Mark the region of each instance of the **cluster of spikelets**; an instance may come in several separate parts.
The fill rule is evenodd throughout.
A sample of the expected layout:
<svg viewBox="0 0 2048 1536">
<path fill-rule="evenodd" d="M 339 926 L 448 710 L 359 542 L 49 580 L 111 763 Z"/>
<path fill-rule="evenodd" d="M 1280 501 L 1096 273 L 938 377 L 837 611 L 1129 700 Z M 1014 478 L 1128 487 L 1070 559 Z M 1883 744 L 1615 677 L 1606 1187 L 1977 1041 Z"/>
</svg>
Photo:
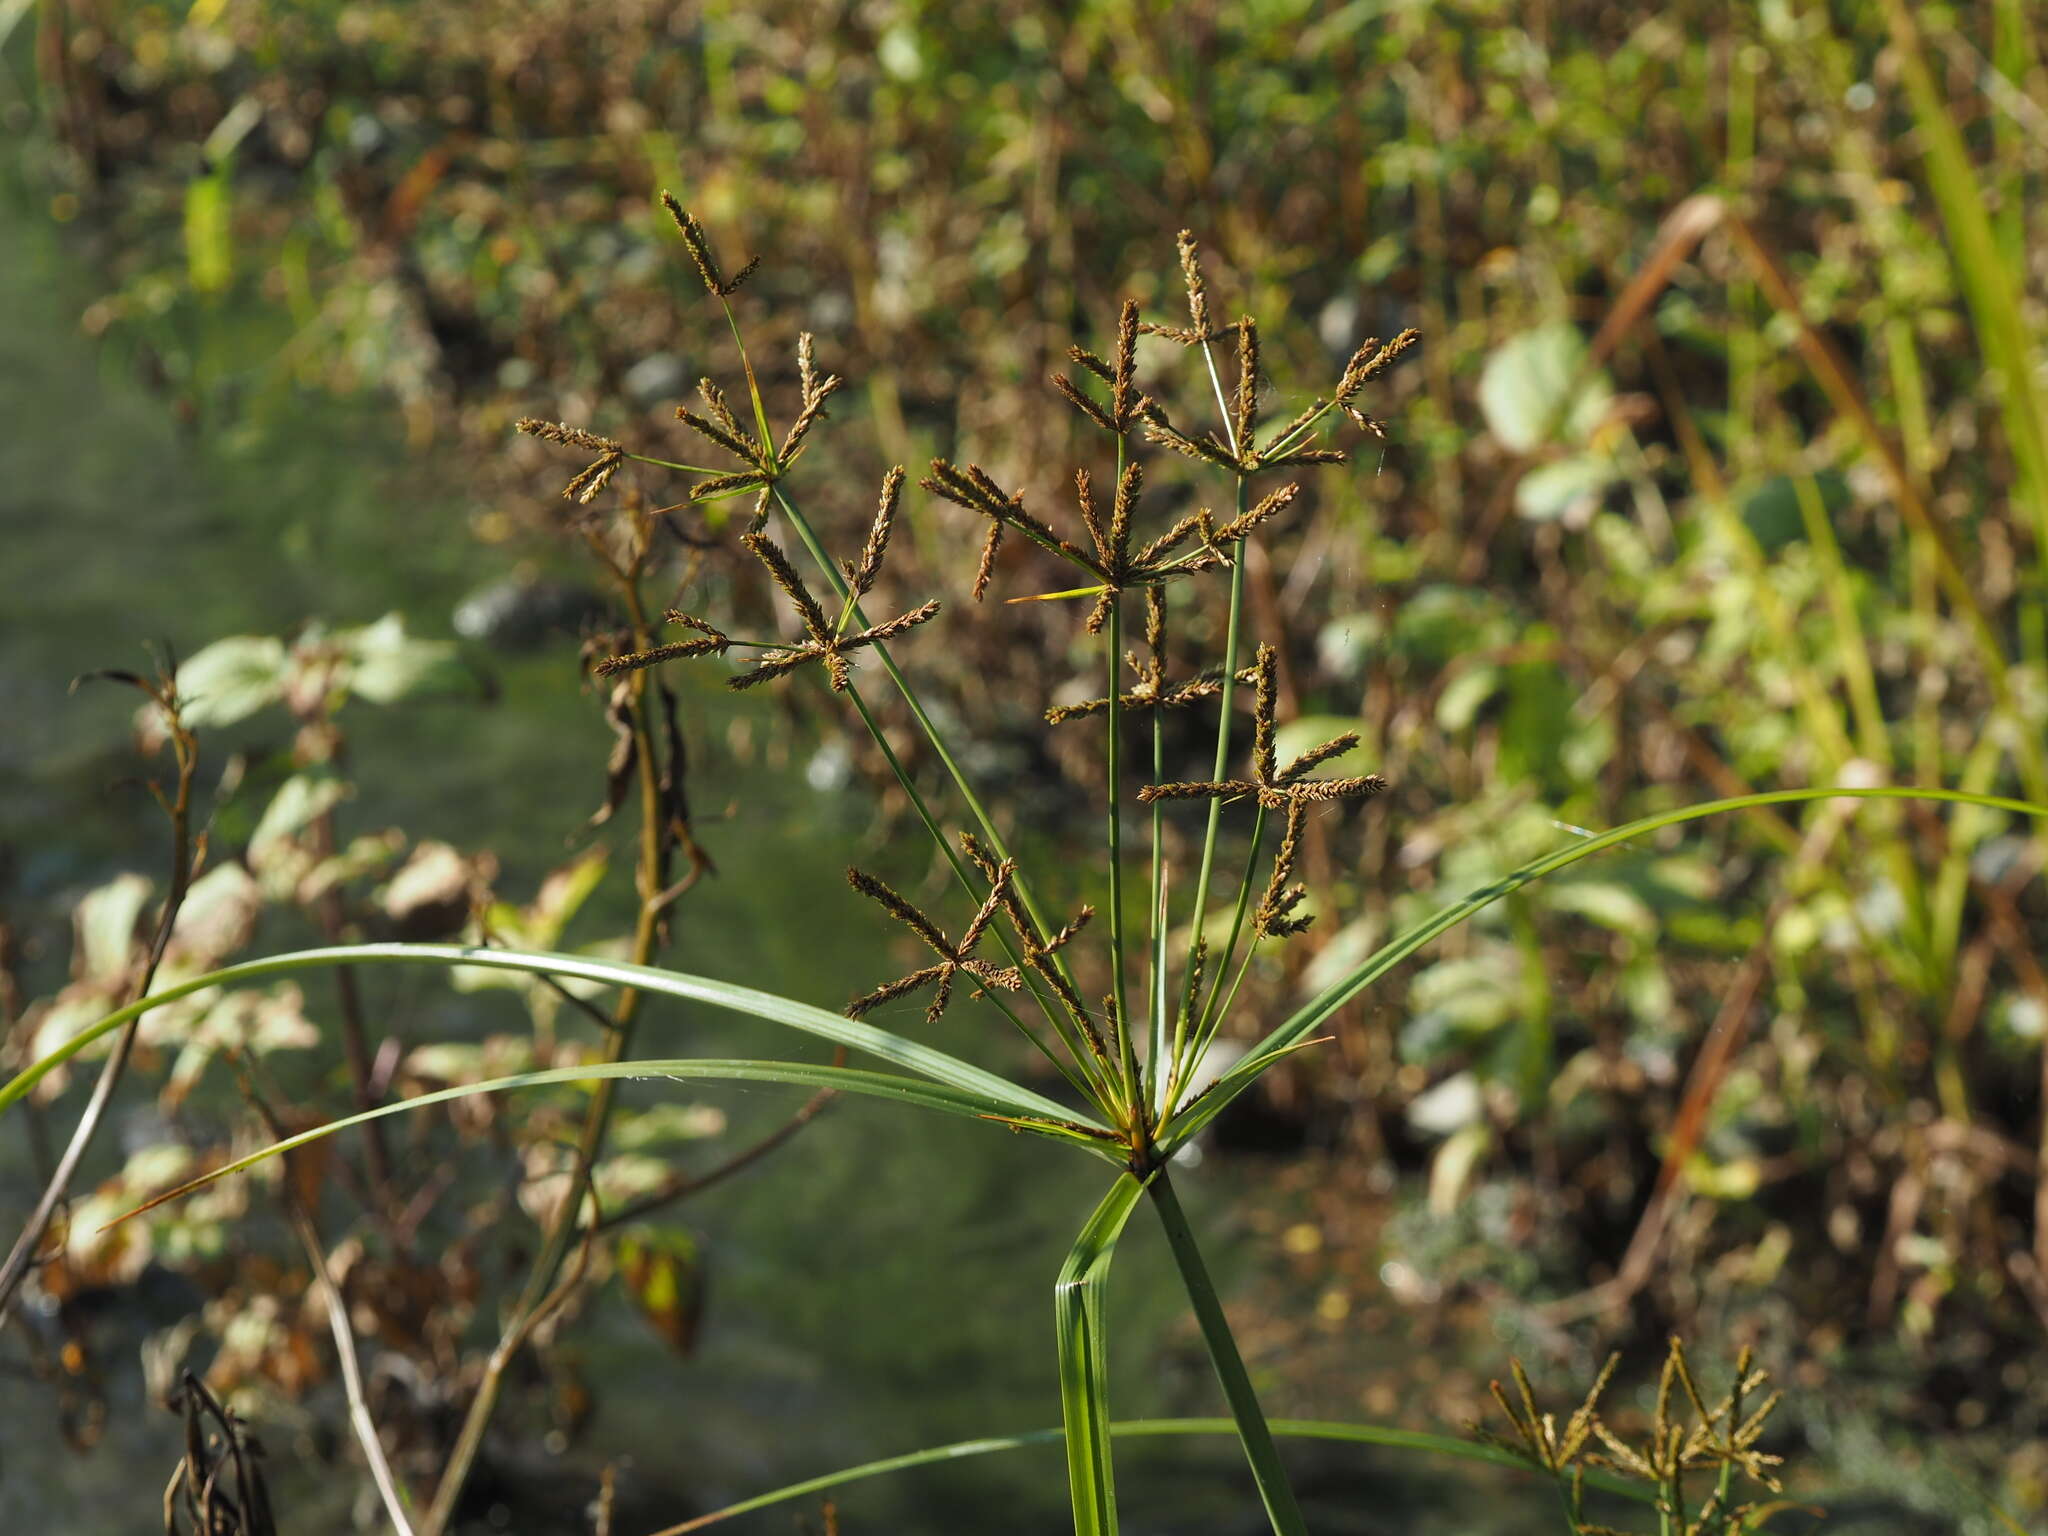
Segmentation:
<svg viewBox="0 0 2048 1536">
<path fill-rule="evenodd" d="M 1262 644 L 1252 667 L 1169 678 L 1167 588 L 1177 582 L 1236 565 L 1246 543 L 1297 500 L 1300 485 L 1287 482 L 1253 500 L 1243 488 L 1252 475 L 1344 460 L 1342 451 L 1312 445 L 1317 427 L 1333 411 L 1378 436 L 1384 430 L 1357 404 L 1365 389 L 1416 343 L 1416 332 L 1368 341 L 1351 356 L 1333 392 L 1271 431 L 1259 433 L 1259 334 L 1254 319 L 1215 324 L 1193 237 L 1183 231 L 1178 244 L 1192 324 L 1181 328 L 1142 322 L 1135 302 L 1123 304 L 1110 357 L 1072 347 L 1075 372 L 1051 380 L 1058 393 L 1117 443 L 1118 473 L 1106 497 L 1085 468 L 1073 477 L 1080 538 L 1067 538 L 977 465 L 934 460 L 921 486 L 986 523 L 971 590 L 977 601 L 989 591 L 1006 536 L 1019 535 L 1072 567 L 1081 585 L 1045 598 L 1092 598 L 1086 629 L 1100 634 L 1126 596 L 1143 595 L 1145 656 L 1122 657 L 1135 679 L 1127 692 L 1045 711 L 1052 724 L 1229 701 L 1238 683 L 1254 690 L 1254 740 L 1246 776 L 1146 785 L 1140 801 L 1246 802 L 1282 818 L 1283 838 L 1252 920 L 1256 935 L 1286 936 L 1309 926 L 1293 871 L 1311 807 L 1376 795 L 1387 787 L 1378 775 L 1313 779 L 1310 772 L 1358 744 L 1355 734 L 1339 736 L 1282 765 L 1276 760 L 1276 653 Z M 739 639 L 701 616 L 670 610 L 664 619 L 688 633 L 672 643 L 607 657 L 595 669 L 607 677 L 675 660 L 744 651 L 754 658 L 729 683 L 746 689 L 817 663 L 834 691 L 853 694 L 856 655 L 908 634 L 940 612 L 936 599 L 876 624 L 860 608 L 881 572 L 901 503 L 905 472 L 889 470 L 859 559 L 832 565 L 780 488 L 841 380 L 816 373 L 810 335 L 798 342 L 799 413 L 778 442 L 771 434 L 751 365 L 746 370 L 756 423 L 745 427 L 709 378 L 698 386 L 703 411 L 677 407 L 681 424 L 735 462 L 730 469 L 704 468 L 688 494 L 694 503 L 753 492 L 753 514 L 739 540 L 783 595 L 802 633 L 794 640 Z M 1132 1054 L 1118 987 L 1092 1012 L 1080 993 L 1065 949 L 1092 915 L 1090 908 L 1055 933 L 1037 917 L 1014 862 L 967 836 L 949 859 L 980 874 L 986 894 L 959 940 L 879 879 L 854 869 L 850 883 L 913 931 L 936 959 L 850 1003 L 854 1016 L 930 987 L 927 1020 L 937 1020 L 959 981 L 988 996 L 1044 1049 L 999 995 L 1030 990 L 1085 1075 L 1069 1079 L 1133 1101 Z M 1217 433 L 1179 426 L 1137 383 L 1137 342 L 1144 333 L 1201 349 L 1234 338 L 1237 376 Z M 1227 517 L 1202 507 L 1146 540 L 1139 535 L 1144 470 L 1124 449 L 1140 430 L 1147 440 L 1238 476 L 1239 508 Z M 627 460 L 664 464 L 581 427 L 528 419 L 520 431 L 596 455 L 569 483 L 563 495 L 588 505 Z M 667 194 L 662 197 L 711 296 L 723 305 L 755 266 L 728 280 L 698 222 Z M 834 602 L 821 601 L 766 527 L 780 505 L 834 587 Z M 1183 1013 L 1200 988 L 1206 944 L 1198 940 L 1191 951 Z M 1007 966 L 974 953 L 991 933 L 1011 957 Z"/>
<path fill-rule="evenodd" d="M 1782 1490 L 1773 1470 L 1783 1459 L 1757 1448 L 1782 1395 L 1775 1391 L 1757 1401 L 1769 1373 L 1754 1368 L 1751 1352 L 1744 1347 L 1737 1361 L 1733 1387 L 1710 1408 L 1695 1381 L 1682 1340 L 1673 1335 L 1661 1374 L 1651 1422 L 1640 1441 L 1630 1444 L 1600 1417 L 1599 1404 L 1620 1357 L 1610 1356 L 1584 1400 L 1560 1429 L 1553 1415 L 1539 1411 L 1531 1383 L 1519 1360 L 1511 1361 L 1515 1397 L 1496 1379 L 1489 1389 L 1514 1431 L 1512 1439 L 1480 1431 L 1483 1437 L 1527 1457 L 1561 1485 L 1576 1536 L 1629 1536 L 1613 1528 L 1587 1522 L 1584 1517 L 1585 1468 L 1590 1465 L 1653 1485 L 1661 1530 L 1671 1536 L 1714 1536 L 1758 1529 L 1783 1503 L 1735 1502 L 1733 1480 L 1738 1473 L 1773 1494 Z M 1692 1474 L 1710 1474 L 1712 1483 L 1696 1506 L 1688 1502 L 1685 1479 Z"/>
</svg>

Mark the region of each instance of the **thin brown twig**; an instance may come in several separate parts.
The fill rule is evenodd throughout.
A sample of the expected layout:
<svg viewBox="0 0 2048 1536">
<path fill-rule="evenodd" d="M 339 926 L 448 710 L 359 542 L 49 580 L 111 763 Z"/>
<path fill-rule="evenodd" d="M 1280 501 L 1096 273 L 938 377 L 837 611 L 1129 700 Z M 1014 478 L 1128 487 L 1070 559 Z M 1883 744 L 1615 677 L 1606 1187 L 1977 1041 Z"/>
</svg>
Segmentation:
<svg viewBox="0 0 2048 1536">
<path fill-rule="evenodd" d="M 131 992 L 131 1002 L 147 996 L 169 942 L 200 856 L 191 829 L 192 794 L 198 761 L 196 740 L 180 719 L 173 664 L 153 684 L 130 674 L 109 674 L 140 688 L 160 707 L 176 762 L 177 784 L 172 796 L 156 795 L 171 816 L 170 882 L 144 965 Z M 40 1248 L 55 1213 L 64 1202 L 77 1168 L 94 1138 L 125 1068 L 140 1023 L 137 1019 L 121 1030 L 94 1086 L 91 1097 L 56 1168 L 0 1270 L 0 1322 L 4 1320 Z"/>
</svg>

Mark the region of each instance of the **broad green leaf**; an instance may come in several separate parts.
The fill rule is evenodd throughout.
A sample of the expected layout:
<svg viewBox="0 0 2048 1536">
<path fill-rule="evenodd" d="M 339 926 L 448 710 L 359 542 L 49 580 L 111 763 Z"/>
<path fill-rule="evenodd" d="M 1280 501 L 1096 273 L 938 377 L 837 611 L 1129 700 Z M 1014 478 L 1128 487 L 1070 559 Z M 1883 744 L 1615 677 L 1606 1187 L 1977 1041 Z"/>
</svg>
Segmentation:
<svg viewBox="0 0 2048 1536">
<path fill-rule="evenodd" d="M 1613 392 L 1603 372 L 1593 371 L 1572 390 L 1587 355 L 1587 347 L 1574 325 L 1560 321 L 1548 323 L 1508 340 L 1489 357 L 1477 389 L 1481 409 L 1494 436 L 1513 453 L 1527 453 L 1558 436 L 1575 443 L 1584 443 L 1606 413 Z"/>
<path fill-rule="evenodd" d="M 1481 708 L 1500 686 L 1501 669 L 1492 663 L 1479 663 L 1462 671 L 1444 686 L 1439 696 L 1435 714 L 1438 726 L 1446 732 L 1457 733 L 1469 728 Z"/>
<path fill-rule="evenodd" d="M 1081 1231 L 1061 1271 L 1055 1290 L 1057 1349 L 1069 1482 L 1077 1536 L 1113 1536 L 1118 1528 L 1109 1433 L 1107 1355 L 1102 1296 L 1117 1241 L 1145 1186 L 1127 1171 L 1113 1185 Z"/>
<path fill-rule="evenodd" d="M 1595 452 L 1580 452 L 1533 467 L 1516 484 L 1514 502 L 1518 515 L 1531 522 L 1557 521 L 1583 502 L 1595 501 L 1622 477 L 1612 458 Z"/>
<path fill-rule="evenodd" d="M 27 1068 L 0 1089 L 0 1112 L 4 1112 L 42 1077 L 91 1041 L 164 1004 L 208 988 L 326 966 L 387 964 L 468 965 L 586 980 L 704 1003 L 780 1023 L 879 1058 L 944 1085 L 978 1105 L 974 1113 L 1069 1125 L 1103 1136 L 1110 1133 L 1083 1111 L 1071 1110 L 1003 1078 L 927 1046 L 813 1006 L 732 983 L 601 958 L 441 944 L 370 943 L 295 952 L 227 967 L 161 990 L 102 1019 Z"/>
<path fill-rule="evenodd" d="M 1268 1034 L 1182 1114 L 1172 1120 L 1160 1140 L 1161 1155 L 1169 1156 L 1202 1130 L 1228 1103 L 1258 1080 L 1282 1055 L 1306 1042 L 1336 1010 L 1425 945 L 1513 891 L 1598 853 L 1670 826 L 1760 806 L 1834 799 L 1915 799 L 1978 807 L 2048 818 L 2048 807 L 2025 801 L 1959 791 L 1887 786 L 1860 788 L 1834 787 L 1773 791 L 1697 804 L 1653 815 L 1552 852 L 1475 891 L 1405 932 L 1352 972 L 1329 987 Z"/>
<path fill-rule="evenodd" d="M 73 969 L 76 979 L 83 981 L 108 981 L 125 974 L 137 944 L 139 920 L 154 888 L 148 877 L 132 872 L 121 875 L 83 896 L 74 910 L 75 943 Z"/>
<path fill-rule="evenodd" d="M 268 636 L 235 636 L 212 643 L 185 661 L 178 669 L 176 680 L 183 722 L 192 727 L 231 725 L 260 711 L 282 697 L 288 672 L 288 655 L 282 640 Z"/>
<path fill-rule="evenodd" d="M 359 630 L 339 632 L 334 638 L 349 653 L 354 665 L 348 682 L 351 693 L 372 703 L 387 704 L 429 688 L 444 689 L 459 687 L 468 681 L 453 643 L 409 637 L 399 614 L 393 613 Z"/>
</svg>

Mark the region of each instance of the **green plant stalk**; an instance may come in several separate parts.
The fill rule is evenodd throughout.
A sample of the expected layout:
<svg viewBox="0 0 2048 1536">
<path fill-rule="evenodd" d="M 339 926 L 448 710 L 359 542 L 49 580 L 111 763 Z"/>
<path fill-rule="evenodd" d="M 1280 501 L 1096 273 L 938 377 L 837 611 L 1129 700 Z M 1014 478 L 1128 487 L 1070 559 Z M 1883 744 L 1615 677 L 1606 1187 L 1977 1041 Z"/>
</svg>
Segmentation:
<svg viewBox="0 0 2048 1536">
<path fill-rule="evenodd" d="M 1069 1486 L 1077 1536 L 1115 1536 L 1118 1526 L 1109 1431 L 1107 1342 L 1102 1300 L 1116 1244 L 1145 1186 L 1137 1176 L 1127 1170 L 1111 1187 L 1081 1231 L 1062 1268 L 1055 1289 L 1057 1352 Z"/>
<path fill-rule="evenodd" d="M 1819 489 L 1811 474 L 1799 474 L 1793 482 L 1810 546 L 1818 559 L 1831 616 L 1839 638 L 1837 649 L 1855 720 L 1857 745 L 1861 755 L 1891 771 L 1893 758 L 1864 633 L 1857 610 L 1854 590 Z"/>
<path fill-rule="evenodd" d="M 1958 949 L 1970 874 L 1970 857 L 1984 835 L 1990 832 L 1989 818 L 1968 808 L 1958 812 L 1933 884 L 1930 946 L 1940 975 L 1951 976 Z M 2003 757 L 2002 743 L 1996 733 L 1979 737 L 1965 762 L 1960 786 L 1966 791 L 1980 793 L 1988 791 Z"/>
<path fill-rule="evenodd" d="M 1728 339 L 1728 454 L 1738 473 L 1753 459 L 1758 367 L 1762 341 L 1754 322 L 1756 286 L 1745 271 L 1738 265 L 1728 279 L 1726 297 L 1731 327 Z M 1756 75 L 1744 61 L 1745 43 L 1738 31 L 1728 55 L 1726 142 L 1722 181 L 1729 195 L 1739 199 L 1745 195 L 1755 151 L 1756 111 Z"/>
<path fill-rule="evenodd" d="M 1108 691 L 1106 749 L 1107 801 L 1106 838 L 1109 884 L 1108 906 L 1112 979 L 1112 1026 L 1115 1031 L 1124 1096 L 1134 1130 L 1145 1121 L 1144 1094 L 1136 1058 L 1135 1034 L 1126 1001 L 1120 789 L 1122 771 L 1119 655 L 1122 635 L 1121 598 L 1112 598 L 1108 619 L 1104 627 Z"/>
<path fill-rule="evenodd" d="M 1246 563 L 1241 555 L 1232 562 L 1228 602 L 1224 669 L 1222 677 L 1213 776 L 1218 782 L 1227 778 L 1236 681 L 1240 649 Z M 1191 927 L 1187 964 L 1192 968 L 1195 947 L 1203 931 L 1222 813 L 1221 800 L 1210 800 L 1192 908 Z M 1172 1055 L 1176 1064 L 1181 1060 L 1186 1044 L 1186 1019 L 1185 1014 L 1175 1019 Z M 1236 516 L 1245 515 L 1248 491 L 1245 477 L 1238 476 L 1236 490 Z"/>
<path fill-rule="evenodd" d="M 1263 805 L 1256 809 L 1247 857 L 1227 943 L 1221 956 L 1216 962 L 1213 977 L 1184 1063 L 1176 1060 L 1176 1077 L 1184 1083 L 1183 1073 L 1191 1074 L 1213 1040 L 1236 992 L 1234 983 L 1226 995 L 1224 979 L 1235 955 L 1249 909 L 1267 813 Z M 1246 965 L 1258 945 L 1255 936 L 1245 955 Z M 1242 979 L 1243 971 L 1241 967 L 1237 978 Z"/>
<path fill-rule="evenodd" d="M 1901 0 L 1888 0 L 1886 9 L 1906 91 L 1918 127 L 1930 188 L 1955 255 L 1956 272 L 1987 359 L 2000 374 L 1999 396 L 2009 446 L 2019 471 L 2020 498 L 2033 514 L 2037 579 L 2048 583 L 2048 423 L 2034 385 L 2030 338 L 2013 273 L 2006 267 L 1979 182 L 1962 137 L 1922 51 L 1916 22 Z M 2039 618 L 2032 625 L 2030 660 L 2040 661 Z"/>
<path fill-rule="evenodd" d="M 1163 841 L 1163 804 L 1155 800 L 1151 809 L 1150 882 L 1150 940 L 1148 946 L 1151 1029 L 1147 1063 L 1151 1075 L 1153 1120 L 1156 1125 L 1169 1110 L 1173 1088 L 1170 1078 L 1166 955 L 1168 920 Z M 1165 782 L 1162 711 L 1156 708 L 1151 711 L 1152 775 L 1154 783 Z"/>
<path fill-rule="evenodd" d="M 684 1536 L 739 1516 L 874 1477 L 981 1456 L 1050 1445 L 1064 1440 L 1063 1429 L 1045 1429 L 948 1443 L 841 1469 L 764 1493 L 663 1529 L 654 1536 Z M 1268 1426 L 1276 1437 L 1368 1445 L 1447 1458 L 1519 1472 L 1542 1474 L 1545 1470 L 1511 1449 L 1432 1433 L 1334 1421 L 1272 1419 Z M 1235 1423 L 1226 1417 L 1112 1421 L 1107 1428 L 1113 1439 L 1235 1435 Z M 1603 1491 L 1649 1505 L 1655 1498 L 1653 1491 L 1600 1470 L 1590 1470 L 1585 1481 Z"/>
<path fill-rule="evenodd" d="M 1306 1526 L 1204 1261 L 1163 1168 L 1153 1176 L 1147 1190 L 1158 1215 L 1190 1299 L 1273 1531 L 1279 1536 L 1306 1536 Z"/>
</svg>

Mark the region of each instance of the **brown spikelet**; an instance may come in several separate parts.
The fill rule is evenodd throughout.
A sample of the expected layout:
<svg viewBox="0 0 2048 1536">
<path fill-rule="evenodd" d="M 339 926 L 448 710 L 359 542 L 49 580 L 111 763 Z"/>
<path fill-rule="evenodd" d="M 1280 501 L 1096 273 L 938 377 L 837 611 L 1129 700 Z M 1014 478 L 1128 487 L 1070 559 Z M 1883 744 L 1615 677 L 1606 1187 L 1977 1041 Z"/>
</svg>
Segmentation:
<svg viewBox="0 0 2048 1536">
<path fill-rule="evenodd" d="M 827 621 L 819 605 L 781 547 L 765 533 L 749 533 L 742 536 L 741 543 L 762 562 L 779 588 L 788 596 L 813 641 L 821 639 L 827 633 Z"/>
<path fill-rule="evenodd" d="M 1134 301 L 1126 300 L 1121 307 L 1117 340 L 1112 370 L 1112 392 L 1111 415 L 1119 432 L 1127 430 L 1133 418 L 1133 408 L 1138 395 L 1135 385 L 1135 356 L 1138 331 L 1138 306 Z"/>
<path fill-rule="evenodd" d="M 1117 429 L 1111 417 L 1070 378 L 1063 374 L 1051 375 L 1050 381 L 1056 390 L 1095 424 L 1105 431 L 1115 433 Z"/>
<path fill-rule="evenodd" d="M 582 505 L 587 505 L 608 485 L 622 461 L 623 455 L 609 454 L 587 466 L 570 480 L 563 490 L 563 496 Z"/>
<path fill-rule="evenodd" d="M 1199 245 L 1190 229 L 1182 229 L 1177 236 L 1177 252 L 1183 275 L 1192 327 L 1197 336 L 1207 340 L 1211 333 L 1211 324 L 1205 283 L 1199 260 Z"/>
<path fill-rule="evenodd" d="M 981 551 L 972 588 L 972 599 L 977 602 L 983 599 L 992 578 L 995 560 L 1002 540 L 1003 526 L 1000 522 L 991 520 Z"/>
<path fill-rule="evenodd" d="M 1077 499 L 1083 522 L 1091 538 L 1099 558 L 1108 559 L 1110 549 L 1108 534 L 1102 522 L 1092 494 L 1092 482 L 1090 473 L 1085 467 L 1076 469 L 1074 476 Z"/>
<path fill-rule="evenodd" d="M 697 414 L 685 406 L 678 405 L 675 409 L 676 417 L 708 440 L 749 464 L 760 465 L 760 454 L 754 445 L 744 435 L 726 430 L 722 424 Z"/>
<path fill-rule="evenodd" d="M 850 585 L 856 596 L 865 594 L 872 588 L 884 557 L 897 512 L 905 471 L 902 466 L 893 466 L 885 476 L 877 512 L 869 531 L 859 564 L 854 571 Z"/>
<path fill-rule="evenodd" d="M 1218 544 L 1241 542 L 1262 524 L 1289 506 L 1297 498 L 1300 488 L 1297 483 L 1290 482 L 1265 496 L 1243 514 L 1215 529 L 1212 540 Z"/>
<path fill-rule="evenodd" d="M 1134 458 L 1126 465 L 1118 482 L 1112 508 L 1109 530 L 1109 549 L 1106 562 L 1120 573 L 1129 564 L 1128 555 L 1133 511 L 1143 483 L 1143 465 Z"/>
<path fill-rule="evenodd" d="M 1255 668 L 1256 685 L 1254 714 L 1254 768 L 1259 781 L 1272 784 L 1278 776 L 1275 756 L 1277 685 L 1277 653 L 1272 645 L 1262 642 L 1257 649 Z"/>
<path fill-rule="evenodd" d="M 1299 933 L 1311 925 L 1312 918 L 1297 918 L 1291 915 L 1306 895 L 1305 887 L 1289 883 L 1298 854 L 1301 835 L 1306 817 L 1305 807 L 1297 800 L 1287 804 L 1283 838 L 1268 882 L 1255 912 L 1254 931 L 1261 936 L 1284 937 Z"/>
<path fill-rule="evenodd" d="M 539 418 L 525 417 L 514 423 L 517 432 L 547 441 L 601 453 L 621 452 L 623 444 L 583 428 Z"/>
<path fill-rule="evenodd" d="M 1234 440 L 1240 453 L 1248 452 L 1253 441 L 1253 427 L 1256 420 L 1260 353 L 1256 321 L 1247 315 L 1238 322 L 1238 376 L 1232 404 L 1232 419 Z"/>
<path fill-rule="evenodd" d="M 621 654 L 599 661 L 592 670 L 602 677 L 653 666 L 668 660 L 724 653 L 730 645 L 729 637 L 705 621 L 672 609 L 663 615 L 665 620 L 698 631 L 703 638 L 658 646 L 642 652 Z"/>
<path fill-rule="evenodd" d="M 1302 753 L 1291 761 L 1277 776 L 1276 783 L 1292 784 L 1323 763 L 1348 752 L 1358 745 L 1360 738 L 1356 732 L 1346 732 Z"/>
<path fill-rule="evenodd" d="M 1377 773 L 1360 776 L 1336 779 L 1308 780 L 1288 784 L 1279 790 L 1270 789 L 1260 797 L 1264 803 L 1282 802 L 1323 803 L 1375 797 L 1389 789 L 1389 782 Z M 1350 750 L 1347 745 L 1340 750 Z"/>
<path fill-rule="evenodd" d="M 765 477 L 760 471 L 750 470 L 728 474 L 711 476 L 691 486 L 688 493 L 691 500 L 701 501 L 765 483 Z"/>
<path fill-rule="evenodd" d="M 529 417 L 518 420 L 514 425 L 519 432 L 545 441 L 578 448 L 598 454 L 598 458 L 577 473 L 564 488 L 563 496 L 585 506 L 607 486 L 623 461 L 625 452 L 623 444 L 602 435 L 564 423 Z"/>
<path fill-rule="evenodd" d="M 1109 364 L 1096 354 L 1077 345 L 1071 345 L 1068 350 L 1068 358 L 1107 384 L 1114 380 L 1114 373 Z"/>
<path fill-rule="evenodd" d="M 1200 517 L 1196 514 L 1190 514 L 1177 522 L 1167 531 L 1142 548 L 1133 562 L 1140 567 L 1152 566 L 1172 553 L 1197 532 L 1200 526 Z"/>
<path fill-rule="evenodd" d="M 663 190 L 659 199 L 676 225 L 708 291 L 720 297 L 730 296 L 745 282 L 759 264 L 759 257 L 750 260 L 736 276 L 727 280 L 702 228 L 694 216 L 684 209 L 672 193 Z"/>
</svg>

